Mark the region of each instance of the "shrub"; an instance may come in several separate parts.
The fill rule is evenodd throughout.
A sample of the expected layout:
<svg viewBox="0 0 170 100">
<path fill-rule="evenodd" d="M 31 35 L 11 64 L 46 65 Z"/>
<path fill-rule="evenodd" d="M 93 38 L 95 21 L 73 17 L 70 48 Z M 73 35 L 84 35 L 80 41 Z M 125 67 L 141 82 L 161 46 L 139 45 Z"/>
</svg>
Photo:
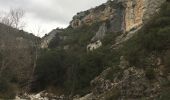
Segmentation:
<svg viewBox="0 0 170 100">
<path fill-rule="evenodd" d="M 120 90 L 119 90 L 115 88 L 113 88 L 113 89 L 109 91 L 104 94 L 105 100 L 118 100 L 121 95 L 121 94 Z"/>
<path fill-rule="evenodd" d="M 169 100 L 170 98 L 170 94 L 169 96 L 170 92 L 170 87 L 165 87 L 167 88 L 163 88 L 161 94 L 161 96 L 159 100 Z"/>
<path fill-rule="evenodd" d="M 0 98 L 3 99 L 14 99 L 16 94 L 16 90 L 12 84 L 6 79 L 4 77 L 0 77 Z"/>
<path fill-rule="evenodd" d="M 150 80 L 153 80 L 155 77 L 155 73 L 153 68 L 147 68 L 146 70 L 146 74 L 145 72 L 147 78 Z"/>
<path fill-rule="evenodd" d="M 34 86 L 38 88 L 36 89 L 34 90 L 40 89 L 44 89 L 49 85 L 51 85 L 62 86 L 64 79 L 63 80 L 64 74 L 64 70 L 62 66 L 63 64 L 64 56 L 64 52 L 60 51 L 50 50 L 45 51 L 42 55 L 41 55 L 37 61 L 37 65 L 35 71 L 35 73 L 34 73 L 36 77 L 37 82 L 38 82 L 36 86 Z"/>
<path fill-rule="evenodd" d="M 165 69 L 164 72 L 167 73 L 165 74 L 170 73 L 170 51 L 167 51 L 164 56 Z"/>
</svg>

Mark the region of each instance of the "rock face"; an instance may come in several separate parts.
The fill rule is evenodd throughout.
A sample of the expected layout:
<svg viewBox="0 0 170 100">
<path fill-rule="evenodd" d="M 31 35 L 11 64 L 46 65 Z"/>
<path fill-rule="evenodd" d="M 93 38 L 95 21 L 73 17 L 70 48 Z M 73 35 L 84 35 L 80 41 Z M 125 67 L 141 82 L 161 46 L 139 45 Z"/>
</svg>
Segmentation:
<svg viewBox="0 0 170 100">
<path fill-rule="evenodd" d="M 103 23 L 99 28 L 98 32 L 96 34 L 92 39 L 91 41 L 95 41 L 103 39 L 107 31 L 107 28 L 105 23 Z"/>
<path fill-rule="evenodd" d="M 102 5 L 84 12 L 81 12 L 74 16 L 72 21 L 70 23 L 73 28 L 78 28 L 84 25 L 90 25 L 96 22 L 98 22 L 109 21 L 110 27 L 110 31 L 115 32 L 127 32 L 137 28 L 143 24 L 152 14 L 159 10 L 159 8 L 163 2 L 167 1 L 165 0 L 113 0 L 109 0 L 108 2 Z"/>
<path fill-rule="evenodd" d="M 102 46 L 102 42 L 99 40 L 93 43 L 89 43 L 91 44 L 87 45 L 87 51 L 92 51 Z"/>
<path fill-rule="evenodd" d="M 124 21 L 125 27 L 125 31 L 130 31 L 130 30 L 139 26 L 143 23 L 144 6 L 144 0 L 127 0 L 124 2 L 125 14 L 124 20 L 125 22 Z"/>
<path fill-rule="evenodd" d="M 69 98 L 64 96 L 65 95 L 57 96 L 52 93 L 47 93 L 46 91 L 42 91 L 42 92 L 35 94 L 33 94 L 29 95 L 31 94 L 26 94 L 26 93 L 22 95 L 19 95 L 15 97 L 15 100 L 69 100 Z"/>
<path fill-rule="evenodd" d="M 97 31 L 95 36 L 91 39 L 91 43 L 87 45 L 87 51 L 92 51 L 102 46 L 102 42 L 101 41 L 104 37 L 106 35 L 107 29 L 106 25 L 104 22 L 99 28 L 99 30 Z"/>
<path fill-rule="evenodd" d="M 97 41 L 102 40 L 107 32 L 115 32 L 124 33 L 117 37 L 116 38 L 115 43 L 113 46 L 114 49 L 121 47 L 121 44 L 129 39 L 134 36 L 134 35 L 142 26 L 155 12 L 155 11 L 158 12 L 161 5 L 161 4 L 165 2 L 167 0 L 109 0 L 109 1 L 102 5 L 92 9 L 88 10 L 87 11 L 78 13 L 77 15 L 72 18 L 74 19 L 70 22 L 73 29 L 74 28 L 79 28 L 83 26 L 84 25 L 91 25 L 94 23 L 98 22 L 102 23 L 99 28 L 98 32 L 96 32 L 96 35 L 91 39 L 91 43 L 87 46 L 87 49 L 90 51 L 94 50 L 101 46 Z"/>
<path fill-rule="evenodd" d="M 55 29 L 53 30 L 47 35 L 43 37 L 40 45 L 41 48 L 48 48 L 48 46 L 50 42 L 56 35 L 57 34 L 61 32 L 63 32 L 59 29 Z"/>
</svg>

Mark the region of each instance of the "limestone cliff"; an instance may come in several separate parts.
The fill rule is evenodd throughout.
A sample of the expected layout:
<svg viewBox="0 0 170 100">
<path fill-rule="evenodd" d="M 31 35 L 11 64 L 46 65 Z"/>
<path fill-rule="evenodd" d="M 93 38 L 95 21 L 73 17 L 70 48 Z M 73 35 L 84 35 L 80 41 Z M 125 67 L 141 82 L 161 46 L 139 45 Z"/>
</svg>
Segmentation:
<svg viewBox="0 0 170 100">
<path fill-rule="evenodd" d="M 93 23 L 98 22 L 109 21 L 110 25 L 110 30 L 113 32 L 121 32 L 119 31 L 127 32 L 132 30 L 135 29 L 140 26 L 156 11 L 158 11 L 161 4 L 167 0 L 114 0 L 110 0 L 106 3 L 102 4 L 102 5 L 95 8 L 93 8 L 84 12 L 81 12 L 74 16 L 72 22 L 71 20 L 70 25 L 74 28 L 78 28 L 84 25 L 90 25 Z"/>
</svg>

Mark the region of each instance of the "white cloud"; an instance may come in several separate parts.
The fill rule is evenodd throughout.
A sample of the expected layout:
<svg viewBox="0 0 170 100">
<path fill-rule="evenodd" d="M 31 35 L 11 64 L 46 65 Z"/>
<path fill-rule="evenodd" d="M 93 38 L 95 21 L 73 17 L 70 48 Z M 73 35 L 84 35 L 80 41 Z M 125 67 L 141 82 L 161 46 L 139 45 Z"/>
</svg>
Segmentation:
<svg viewBox="0 0 170 100">
<path fill-rule="evenodd" d="M 25 10 L 26 14 L 24 20 L 25 20 L 27 25 L 25 28 L 25 30 L 31 32 L 36 32 L 34 31 L 33 31 L 33 27 L 37 26 L 41 26 L 45 31 L 40 35 L 42 36 L 47 32 L 48 32 L 55 28 L 60 27 L 67 27 L 73 16 L 74 15 L 78 12 L 83 11 L 88 9 L 99 5 L 107 1 L 108 0 L 0 0 L 0 7 L 1 11 L 7 11 L 11 8 L 21 8 Z"/>
</svg>

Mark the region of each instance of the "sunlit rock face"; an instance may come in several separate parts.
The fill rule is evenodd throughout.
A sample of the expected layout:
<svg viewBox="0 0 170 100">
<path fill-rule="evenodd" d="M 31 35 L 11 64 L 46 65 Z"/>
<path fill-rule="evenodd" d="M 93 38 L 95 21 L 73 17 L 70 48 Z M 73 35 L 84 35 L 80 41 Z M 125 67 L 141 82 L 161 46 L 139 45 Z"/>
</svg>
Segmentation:
<svg viewBox="0 0 170 100">
<path fill-rule="evenodd" d="M 125 15 L 124 21 L 125 25 L 124 27 L 126 32 L 137 28 L 139 27 L 145 22 L 152 16 L 153 16 L 153 14 L 159 11 L 161 4 L 165 2 L 167 0 L 122 0 L 120 1 L 125 4 L 122 5 L 124 5 Z"/>
<path fill-rule="evenodd" d="M 71 27 L 76 28 L 82 27 L 84 25 L 90 25 L 97 22 L 106 22 L 106 20 L 109 24 L 109 30 L 113 32 L 127 32 L 135 29 L 139 27 L 151 16 L 156 12 L 159 10 L 161 4 L 167 0 L 110 0 L 106 3 L 102 4 L 102 5 L 91 9 L 84 12 L 76 13 L 78 14 L 74 16 L 72 21 L 70 23 Z"/>
<path fill-rule="evenodd" d="M 124 18 L 125 26 L 125 31 L 130 31 L 130 30 L 139 26 L 143 23 L 143 22 L 142 18 L 143 20 L 144 8 L 144 0 L 127 0 L 124 5 L 126 6 L 124 6 L 125 8 L 125 20 Z"/>
</svg>

